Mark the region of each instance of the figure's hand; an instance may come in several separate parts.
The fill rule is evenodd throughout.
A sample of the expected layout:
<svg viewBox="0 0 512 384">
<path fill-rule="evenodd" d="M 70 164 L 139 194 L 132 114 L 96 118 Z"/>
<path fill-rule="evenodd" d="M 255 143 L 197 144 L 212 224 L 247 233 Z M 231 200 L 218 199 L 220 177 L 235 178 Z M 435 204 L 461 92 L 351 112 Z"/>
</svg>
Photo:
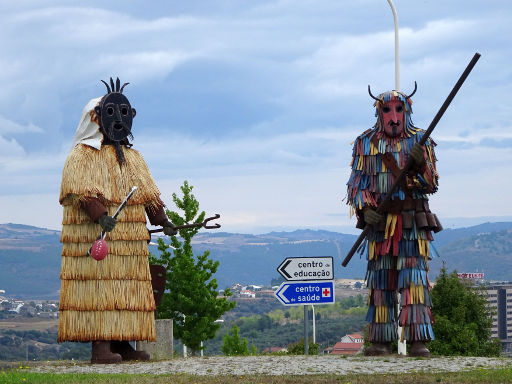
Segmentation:
<svg viewBox="0 0 512 384">
<path fill-rule="evenodd" d="M 376 225 L 380 223 L 380 222 L 383 218 L 383 216 L 372 209 L 366 209 L 364 212 L 364 219 L 366 223 L 372 225 Z"/>
<path fill-rule="evenodd" d="M 108 232 L 112 231 L 114 228 L 117 222 L 117 220 L 112 217 L 105 214 L 104 215 L 100 217 L 98 221 L 103 231 Z"/>
<path fill-rule="evenodd" d="M 421 166 L 423 165 L 425 161 L 424 154 L 424 146 L 420 145 L 419 143 L 415 143 L 411 150 L 410 154 L 412 158 L 413 158 L 416 165 Z"/>
<path fill-rule="evenodd" d="M 167 221 L 162 225 L 164 234 L 168 236 L 175 236 L 178 232 L 175 228 L 175 227 L 169 220 L 165 220 Z"/>
</svg>

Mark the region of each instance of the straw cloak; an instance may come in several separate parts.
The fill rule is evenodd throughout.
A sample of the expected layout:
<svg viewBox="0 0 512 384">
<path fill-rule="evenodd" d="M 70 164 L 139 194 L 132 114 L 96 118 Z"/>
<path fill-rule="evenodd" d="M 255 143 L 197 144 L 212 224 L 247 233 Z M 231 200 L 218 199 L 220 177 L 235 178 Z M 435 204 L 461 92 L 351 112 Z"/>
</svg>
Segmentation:
<svg viewBox="0 0 512 384">
<path fill-rule="evenodd" d="M 58 341 L 127 340 L 144 340 L 155 341 L 154 311 L 155 307 L 148 261 L 149 252 L 147 246 L 149 236 L 146 226 L 146 213 L 162 210 L 163 204 L 159 192 L 141 155 L 134 149 L 123 147 L 126 161 L 120 166 L 117 160 L 114 146 L 104 145 L 98 149 L 84 144 L 77 144 L 67 158 L 64 168 L 59 201 L 64 208 L 61 240 L 63 244 L 62 255 L 60 311 Z M 100 225 L 94 222 L 83 207 L 83 203 L 91 199 L 97 199 L 111 216 L 134 185 L 139 187 L 117 219 L 117 226 L 105 236 L 110 251 L 104 260 L 98 261 L 85 255 L 101 231 Z"/>
</svg>

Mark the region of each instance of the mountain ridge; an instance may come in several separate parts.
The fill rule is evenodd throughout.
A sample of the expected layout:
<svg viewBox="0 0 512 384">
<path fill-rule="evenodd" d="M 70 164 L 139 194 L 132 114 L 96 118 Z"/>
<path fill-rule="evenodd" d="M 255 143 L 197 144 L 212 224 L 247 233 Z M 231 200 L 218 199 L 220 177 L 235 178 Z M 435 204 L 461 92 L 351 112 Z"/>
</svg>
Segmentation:
<svg viewBox="0 0 512 384">
<path fill-rule="evenodd" d="M 258 235 L 223 232 L 200 232 L 194 238 L 193 244 L 195 255 L 209 250 L 212 258 L 221 262 L 215 277 L 221 289 L 238 282 L 245 284 L 269 285 L 271 279 L 278 277 L 277 267 L 287 257 L 314 256 L 334 256 L 335 278 L 364 278 L 366 270 L 366 261 L 355 256 L 346 268 L 341 268 L 341 262 L 357 237 L 356 235 L 313 229 L 298 229 L 290 232 L 278 231 Z M 0 226 L 0 289 L 6 290 L 6 295 L 23 298 L 57 299 L 59 295 L 60 282 L 59 278 L 61 245 L 59 231 L 22 224 L 7 223 Z M 508 280 L 512 266 L 512 222 L 496 222 L 461 228 L 450 228 L 434 235 L 434 244 L 441 256 L 430 261 L 431 279 L 436 277 L 444 260 L 448 272 L 455 269 L 461 272 L 485 271 L 486 279 L 499 280 Z M 156 247 L 152 244 L 149 250 L 154 254 L 158 254 Z"/>
</svg>

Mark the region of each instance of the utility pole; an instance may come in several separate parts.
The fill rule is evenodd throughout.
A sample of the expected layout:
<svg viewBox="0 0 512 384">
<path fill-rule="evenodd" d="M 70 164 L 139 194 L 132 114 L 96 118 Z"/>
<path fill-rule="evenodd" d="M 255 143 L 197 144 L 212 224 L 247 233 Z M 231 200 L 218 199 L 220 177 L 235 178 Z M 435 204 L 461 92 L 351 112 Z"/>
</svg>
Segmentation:
<svg viewBox="0 0 512 384">
<path fill-rule="evenodd" d="M 309 322 L 308 315 L 308 310 L 307 305 L 304 305 L 304 347 L 305 355 L 308 355 L 309 353 L 309 349 L 308 332 L 309 334 L 308 325 L 308 320 Z"/>
<path fill-rule="evenodd" d="M 399 29 L 397 13 L 392 0 L 387 0 L 392 11 L 393 15 L 394 22 L 395 42 L 395 90 L 398 91 L 400 90 L 400 73 L 399 50 Z M 405 340 L 401 341 L 399 337 L 398 342 L 398 355 L 406 355 L 406 344 Z M 397 304 L 397 313 L 400 313 L 400 293 L 398 293 L 397 296 L 398 303 Z M 397 332 L 401 336 L 402 327 L 398 326 Z"/>
<path fill-rule="evenodd" d="M 187 348 L 185 344 L 183 342 L 183 357 L 186 358 L 187 356 Z M 186 317 L 184 313 L 183 316 L 184 322 L 185 324 Z"/>
<path fill-rule="evenodd" d="M 312 337 L 313 344 L 316 344 L 316 323 L 315 308 L 313 304 L 312 307 L 312 324 L 313 328 L 312 331 L 313 339 Z"/>
</svg>

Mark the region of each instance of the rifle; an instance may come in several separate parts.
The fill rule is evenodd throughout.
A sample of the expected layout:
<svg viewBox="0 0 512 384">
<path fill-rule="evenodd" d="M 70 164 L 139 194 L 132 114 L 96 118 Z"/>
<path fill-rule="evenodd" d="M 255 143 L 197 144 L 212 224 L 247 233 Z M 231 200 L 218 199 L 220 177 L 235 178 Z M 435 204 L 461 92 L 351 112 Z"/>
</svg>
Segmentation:
<svg viewBox="0 0 512 384">
<path fill-rule="evenodd" d="M 475 53 L 473 57 L 460 77 L 450 93 L 435 116 L 428 128 L 419 142 L 420 145 L 424 145 L 439 121 L 452 101 L 478 60 L 482 56 L 478 53 Z M 382 213 L 382 207 L 390 201 L 393 194 L 401 183 L 403 178 L 413 165 L 414 161 L 412 157 L 409 157 L 401 171 L 383 200 L 382 200 L 376 210 L 377 213 Z M 346 267 L 364 239 L 366 237 L 372 226 L 367 223 L 365 227 L 343 261 L 341 266 Z"/>
</svg>

